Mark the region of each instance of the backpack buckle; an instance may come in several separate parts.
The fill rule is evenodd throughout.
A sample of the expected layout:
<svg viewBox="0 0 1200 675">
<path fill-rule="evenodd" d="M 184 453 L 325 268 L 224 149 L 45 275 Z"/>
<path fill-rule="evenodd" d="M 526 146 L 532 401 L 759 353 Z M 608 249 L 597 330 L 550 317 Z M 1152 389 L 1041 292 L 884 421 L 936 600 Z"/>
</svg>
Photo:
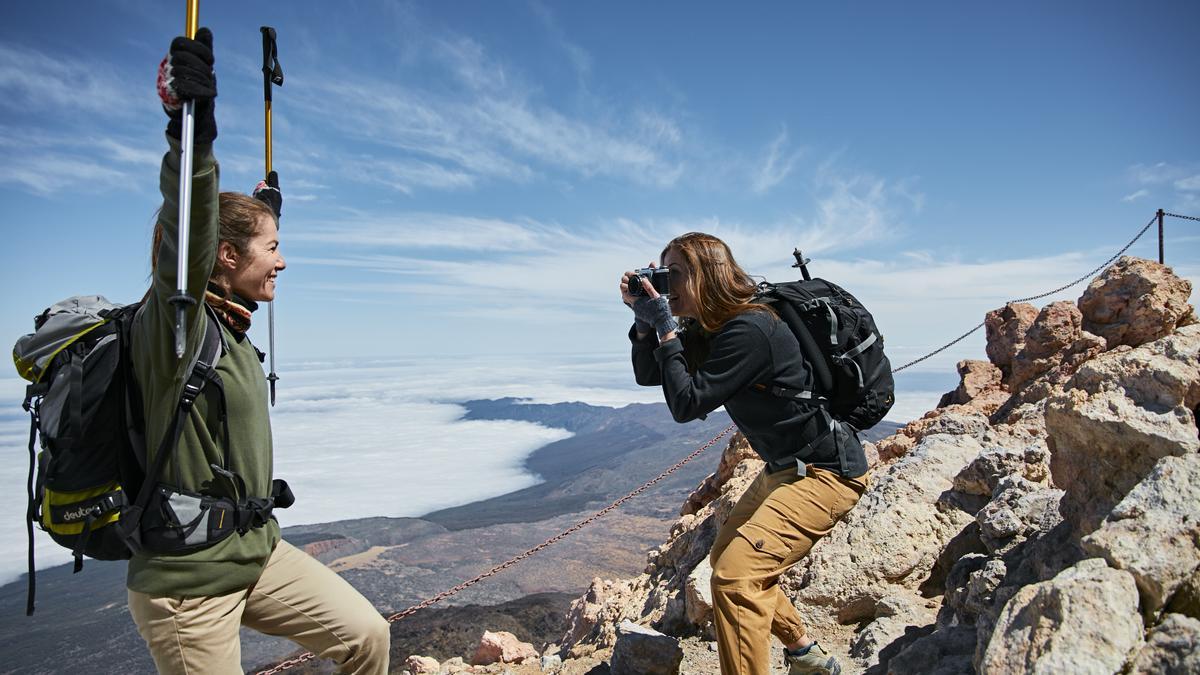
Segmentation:
<svg viewBox="0 0 1200 675">
<path fill-rule="evenodd" d="M 201 391 L 201 386 L 189 381 L 184 386 L 181 395 L 181 399 L 180 403 L 182 408 L 186 409 L 190 409 Z"/>
<path fill-rule="evenodd" d="M 127 503 L 123 492 L 114 492 L 105 495 L 98 501 L 96 502 L 95 507 L 99 509 L 96 515 L 101 515 L 115 511 L 119 509 Z"/>
</svg>

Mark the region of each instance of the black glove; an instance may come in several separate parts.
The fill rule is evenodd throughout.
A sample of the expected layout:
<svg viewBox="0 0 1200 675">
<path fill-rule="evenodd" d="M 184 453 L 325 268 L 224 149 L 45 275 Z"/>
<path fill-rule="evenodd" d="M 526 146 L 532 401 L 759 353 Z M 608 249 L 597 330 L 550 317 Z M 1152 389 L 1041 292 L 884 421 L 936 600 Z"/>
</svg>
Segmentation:
<svg viewBox="0 0 1200 675">
<path fill-rule="evenodd" d="M 653 327 L 660 340 L 670 332 L 678 330 L 678 325 L 670 311 L 667 297 L 661 295 L 655 298 L 644 296 L 639 297 L 632 305 L 636 320 Z"/>
<path fill-rule="evenodd" d="M 157 79 L 157 89 L 164 108 L 170 118 L 166 133 L 181 141 L 182 129 L 182 106 L 184 101 L 191 100 L 195 102 L 194 116 L 195 122 L 194 139 L 196 143 L 212 143 L 217 135 L 214 113 L 214 99 L 217 95 L 216 78 L 213 68 L 212 33 L 208 28 L 199 28 L 193 40 L 180 36 L 173 40 L 167 54 L 160 64 Z"/>
<path fill-rule="evenodd" d="M 280 217 L 283 198 L 279 186 L 277 171 L 272 170 L 264 181 L 260 181 L 256 186 L 252 194 L 253 197 L 267 204 L 275 214 L 277 221 Z"/>
</svg>

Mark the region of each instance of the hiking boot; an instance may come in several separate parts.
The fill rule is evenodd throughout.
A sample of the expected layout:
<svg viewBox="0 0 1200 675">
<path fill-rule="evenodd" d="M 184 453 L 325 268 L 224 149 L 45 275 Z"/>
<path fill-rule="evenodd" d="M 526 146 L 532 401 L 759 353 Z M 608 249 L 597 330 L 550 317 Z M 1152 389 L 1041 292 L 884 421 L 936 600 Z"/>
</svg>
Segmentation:
<svg viewBox="0 0 1200 675">
<path fill-rule="evenodd" d="M 788 668 L 788 675 L 840 675 L 842 669 L 837 659 L 824 651 L 815 641 L 806 653 L 800 656 L 794 655 L 785 650 L 785 664 Z"/>
</svg>

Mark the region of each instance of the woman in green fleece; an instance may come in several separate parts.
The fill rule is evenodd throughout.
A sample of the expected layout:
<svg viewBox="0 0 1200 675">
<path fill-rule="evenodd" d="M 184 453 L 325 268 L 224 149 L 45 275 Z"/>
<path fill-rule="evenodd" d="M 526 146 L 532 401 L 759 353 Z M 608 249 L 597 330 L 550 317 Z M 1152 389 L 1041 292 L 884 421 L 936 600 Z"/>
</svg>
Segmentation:
<svg viewBox="0 0 1200 675">
<path fill-rule="evenodd" d="M 268 504 L 272 491 L 272 440 L 267 403 L 267 387 L 258 352 L 246 336 L 256 303 L 273 300 L 277 275 L 286 267 L 279 248 L 277 211 L 281 201 L 277 187 L 260 184 L 259 198 L 219 191 L 217 162 L 213 159 L 215 82 L 211 31 L 200 28 L 195 39 L 175 38 L 159 69 L 158 90 L 168 117 L 168 150 L 161 165 L 160 186 L 163 197 L 152 254 L 153 282 L 133 329 L 133 360 L 143 402 L 148 450 L 153 454 L 163 436 L 172 430 L 184 382 L 200 354 L 210 325 L 219 330 L 223 351 L 214 369 L 223 387 L 208 385 L 182 420 L 177 443 L 160 476 L 160 488 L 142 520 L 143 549 L 130 562 L 127 579 L 129 610 L 161 673 L 241 673 L 239 628 L 244 625 L 267 634 L 286 636 L 321 657 L 335 661 L 343 673 L 386 673 L 390 626 L 355 589 L 323 565 L 281 539 L 278 523 L 265 510 L 228 532 L 202 516 L 216 498 L 239 504 Z M 180 160 L 181 103 L 195 101 L 195 135 L 187 267 L 189 296 L 203 301 L 187 310 L 185 354 L 177 358 L 174 337 L 175 309 L 169 299 L 177 291 L 177 224 Z M 173 517 L 186 524 L 209 523 L 180 534 L 187 547 L 162 546 Z M 195 517 L 180 512 L 189 502 L 196 505 Z"/>
</svg>

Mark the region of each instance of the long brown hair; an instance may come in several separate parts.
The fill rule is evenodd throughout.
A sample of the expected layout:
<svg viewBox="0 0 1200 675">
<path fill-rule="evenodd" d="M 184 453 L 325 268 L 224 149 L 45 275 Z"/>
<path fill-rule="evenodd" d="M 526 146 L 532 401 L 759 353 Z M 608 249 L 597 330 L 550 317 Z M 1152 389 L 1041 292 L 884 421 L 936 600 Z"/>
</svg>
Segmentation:
<svg viewBox="0 0 1200 675">
<path fill-rule="evenodd" d="M 689 370 L 693 372 L 706 359 L 711 336 L 722 328 L 728 321 L 745 312 L 761 311 L 773 314 L 773 310 L 766 305 L 751 302 L 757 291 L 757 284 L 737 263 L 726 243 L 713 235 L 697 232 L 691 232 L 672 239 L 661 252 L 660 264 L 668 252 L 674 250 L 686 263 L 690 271 L 689 277 L 690 291 L 695 303 L 696 317 L 681 319 L 683 329 L 681 337 Z"/>
<path fill-rule="evenodd" d="M 250 196 L 236 192 L 220 192 L 218 200 L 219 241 L 229 242 L 241 256 L 247 253 L 250 240 L 259 233 L 259 221 L 265 216 L 272 223 L 276 222 L 274 212 L 265 202 Z M 151 272 L 157 268 L 159 251 L 162 242 L 163 230 L 161 219 L 156 219 L 152 240 L 151 261 Z"/>
</svg>

